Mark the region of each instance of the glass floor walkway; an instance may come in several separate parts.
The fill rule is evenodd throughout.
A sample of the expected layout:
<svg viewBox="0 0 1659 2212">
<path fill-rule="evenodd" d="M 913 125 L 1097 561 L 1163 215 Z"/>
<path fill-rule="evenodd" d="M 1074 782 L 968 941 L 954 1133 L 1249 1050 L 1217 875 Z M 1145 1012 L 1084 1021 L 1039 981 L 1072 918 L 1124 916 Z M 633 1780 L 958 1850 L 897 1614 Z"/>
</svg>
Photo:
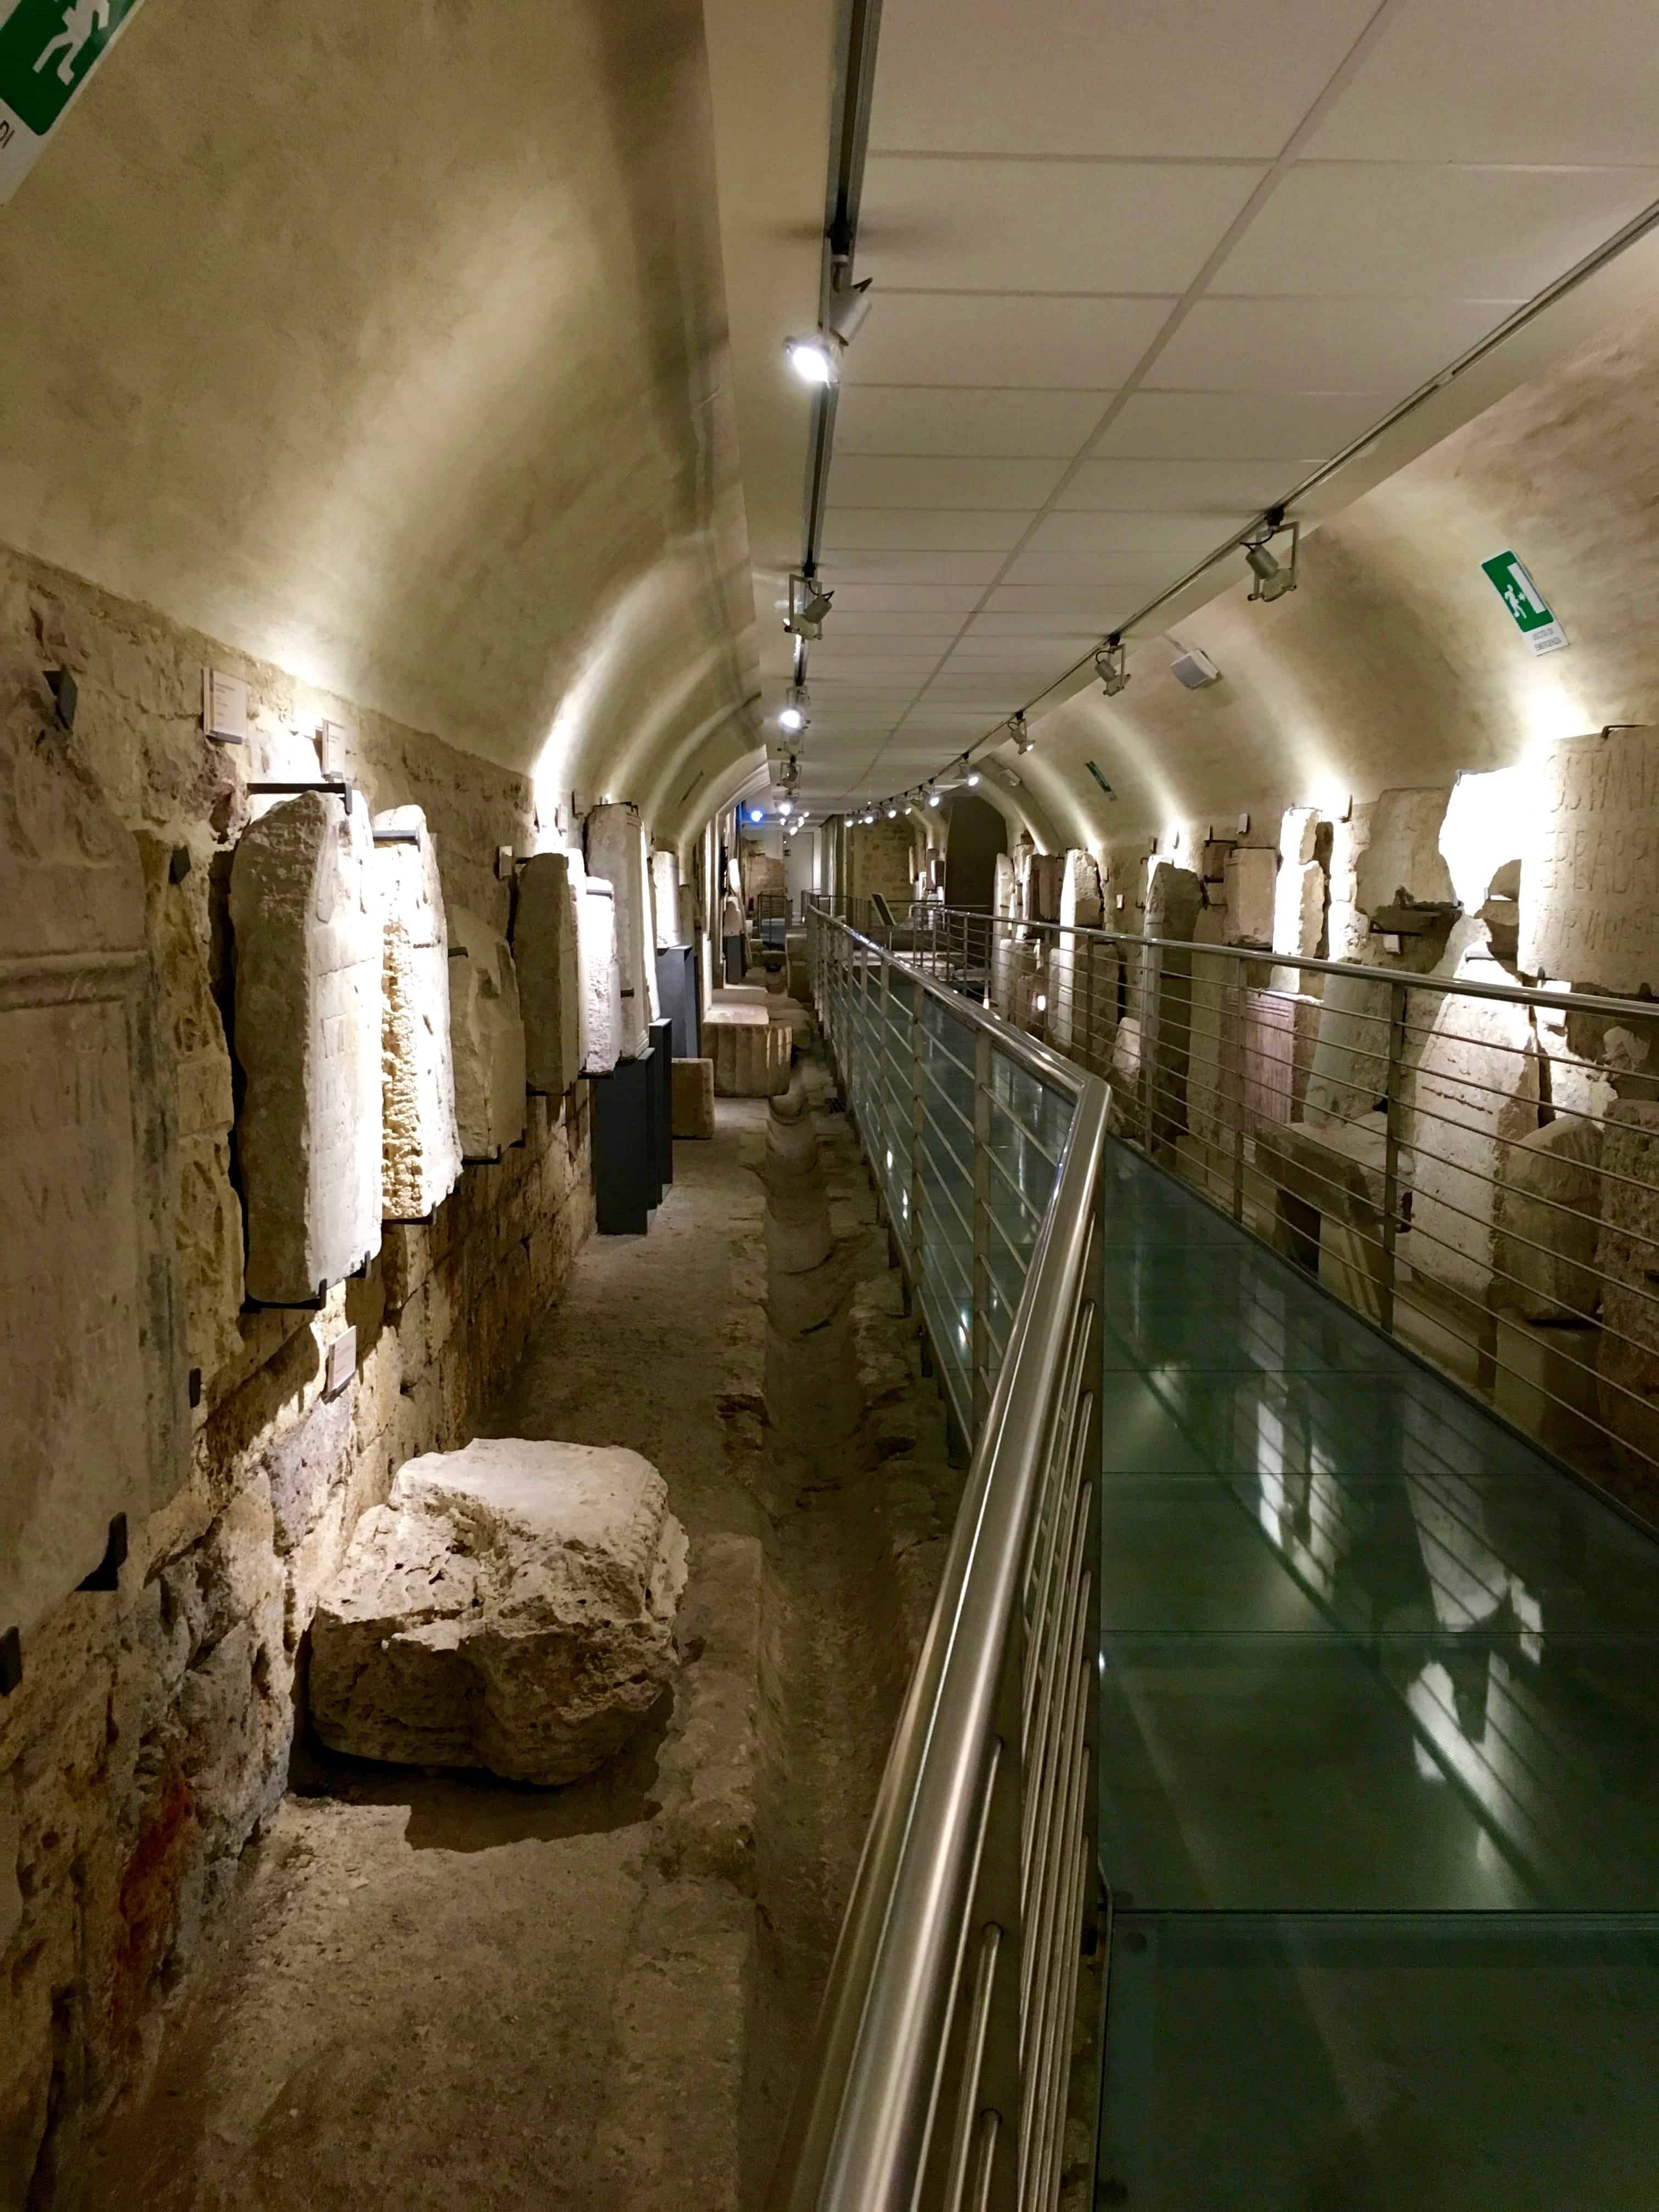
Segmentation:
<svg viewBox="0 0 1659 2212">
<path fill-rule="evenodd" d="M 1105 1268 L 1102 1860 L 1114 1894 L 1099 2202 L 1164 2212 L 1653 2212 L 1659 2205 L 1659 1545 L 1170 1177 L 1114 1146 Z"/>
</svg>

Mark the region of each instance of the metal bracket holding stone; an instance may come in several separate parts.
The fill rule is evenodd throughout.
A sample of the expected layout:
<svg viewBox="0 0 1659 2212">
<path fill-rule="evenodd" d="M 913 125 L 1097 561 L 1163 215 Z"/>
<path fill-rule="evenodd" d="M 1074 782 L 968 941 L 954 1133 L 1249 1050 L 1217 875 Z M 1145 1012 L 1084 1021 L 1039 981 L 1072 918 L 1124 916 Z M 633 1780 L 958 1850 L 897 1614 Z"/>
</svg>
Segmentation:
<svg viewBox="0 0 1659 2212">
<path fill-rule="evenodd" d="M 372 831 L 373 842 L 377 846 L 394 844 L 407 844 L 418 846 L 421 841 L 418 830 L 383 830 L 376 829 Z"/>
<path fill-rule="evenodd" d="M 313 791 L 341 797 L 347 814 L 351 812 L 353 788 L 350 783 L 327 780 L 301 781 L 249 781 L 245 787 L 250 795 L 293 795 Z"/>
</svg>

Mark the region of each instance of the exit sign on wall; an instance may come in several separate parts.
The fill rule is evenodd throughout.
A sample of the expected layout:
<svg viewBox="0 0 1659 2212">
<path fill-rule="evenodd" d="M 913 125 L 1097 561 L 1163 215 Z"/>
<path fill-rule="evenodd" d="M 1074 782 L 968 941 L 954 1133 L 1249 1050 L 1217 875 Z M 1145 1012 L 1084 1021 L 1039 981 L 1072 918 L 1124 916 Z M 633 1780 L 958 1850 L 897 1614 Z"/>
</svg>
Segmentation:
<svg viewBox="0 0 1659 2212">
<path fill-rule="evenodd" d="M 9 9 L 0 0 L 0 204 L 9 199 L 36 159 L 48 137 L 138 7 L 141 0 L 14 0 Z"/>
<path fill-rule="evenodd" d="M 1516 627 L 1535 654 L 1562 649 L 1568 644 L 1563 629 L 1514 551 L 1506 550 L 1483 562 L 1480 566 L 1506 605 Z"/>
</svg>

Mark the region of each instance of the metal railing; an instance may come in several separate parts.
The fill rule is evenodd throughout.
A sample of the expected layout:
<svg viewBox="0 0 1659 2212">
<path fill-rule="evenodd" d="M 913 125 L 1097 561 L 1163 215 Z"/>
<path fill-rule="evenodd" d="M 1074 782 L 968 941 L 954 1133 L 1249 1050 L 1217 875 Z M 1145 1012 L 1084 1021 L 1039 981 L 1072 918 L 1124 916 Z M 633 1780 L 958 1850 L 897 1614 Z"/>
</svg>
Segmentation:
<svg viewBox="0 0 1659 2212">
<path fill-rule="evenodd" d="M 1101 1924 L 1093 1760 L 1097 1724 L 1100 1201 L 1108 1109 L 1106 1086 L 821 910 L 810 918 L 813 994 L 845 1104 L 860 1133 L 897 1259 L 927 1327 L 942 1382 L 974 1449 L 934 1610 L 902 1707 L 768 2202 L 780 2212 L 1052 2208 L 1060 2192 L 1081 1952 Z"/>
<path fill-rule="evenodd" d="M 1498 956 L 1514 954 L 1501 919 L 1476 929 L 1452 909 L 1399 909 L 1399 966 L 1367 966 L 1227 945 L 935 910 L 907 956 L 920 970 L 975 996 L 1109 1085 L 1113 1129 L 1185 1179 L 1382 1328 L 1637 1513 L 1659 1521 L 1659 1006 L 1520 984 Z"/>
</svg>

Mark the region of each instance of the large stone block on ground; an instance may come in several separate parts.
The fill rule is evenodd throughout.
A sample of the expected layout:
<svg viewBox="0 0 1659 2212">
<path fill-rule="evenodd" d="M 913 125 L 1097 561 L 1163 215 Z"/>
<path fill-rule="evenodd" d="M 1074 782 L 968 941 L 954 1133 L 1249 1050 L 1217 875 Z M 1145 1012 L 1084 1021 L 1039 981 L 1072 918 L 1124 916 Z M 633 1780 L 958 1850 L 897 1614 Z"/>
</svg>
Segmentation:
<svg viewBox="0 0 1659 2212">
<path fill-rule="evenodd" d="M 533 855 L 517 873 L 513 926 L 513 943 L 524 1027 L 526 1080 L 532 1089 L 556 1097 L 562 1096 L 583 1072 L 582 1038 L 583 957 L 581 947 L 581 906 L 586 874 L 580 858 L 561 851 Z"/>
<path fill-rule="evenodd" d="M 1521 1139 L 1500 1164 L 1492 1303 L 1535 1321 L 1590 1319 L 1595 1314 L 1601 1292 L 1595 1264 L 1602 1214 L 1602 1130 L 1595 1121 L 1564 1116 Z"/>
<path fill-rule="evenodd" d="M 1659 984 L 1659 734 L 1650 729 L 1612 729 L 1604 735 L 1574 738 L 1549 747 L 1539 763 L 1538 781 L 1525 815 L 1528 830 L 1520 885 L 1520 966 L 1528 972 L 1616 993 L 1634 994 L 1645 985 Z"/>
<path fill-rule="evenodd" d="M 712 1058 L 677 1058 L 672 1063 L 672 1133 L 675 1139 L 712 1139 L 714 1133 L 714 1066 Z"/>
<path fill-rule="evenodd" d="M 229 902 L 235 949 L 234 1049 L 246 1081 L 236 1148 L 247 1219 L 246 1293 L 264 1304 L 301 1304 L 362 1265 L 379 1249 L 382 1213 L 382 924 L 374 877 L 370 826 L 360 804 L 347 812 L 337 799 L 308 793 L 276 805 L 242 834 L 232 864 Z"/>
<path fill-rule="evenodd" d="M 659 1474 L 637 1453 L 618 1448 L 512 1439 L 478 1439 L 459 1452 L 416 1457 L 402 1468 L 387 1502 L 361 1518 L 343 1566 L 313 1617 L 310 1694 L 313 1719 L 325 1743 L 356 1755 L 408 1764 L 483 1767 L 509 1778 L 545 1784 L 567 1784 L 592 1771 L 619 1749 L 656 1701 L 675 1670 L 674 1619 L 686 1578 L 687 1543 Z"/>
<path fill-rule="evenodd" d="M 612 886 L 606 878 L 587 874 L 582 881 L 579 919 L 580 983 L 579 1041 L 581 1074 L 590 1076 L 610 1073 L 621 1058 L 623 1027 L 620 973 L 617 957 L 615 900 Z"/>
<path fill-rule="evenodd" d="M 594 807 L 584 823 L 586 860 L 589 872 L 611 882 L 614 893 L 617 957 L 620 980 L 621 1025 L 619 1058 L 635 1059 L 647 1048 L 648 1025 L 655 1012 L 654 935 L 651 921 L 645 838 L 638 808 L 629 803 L 619 802 Z"/>
<path fill-rule="evenodd" d="M 490 1160 L 523 1137 L 526 1121 L 526 1054 L 515 964 L 506 940 L 472 911 L 457 907 L 450 915 L 450 1011 L 457 1122 L 464 1158 Z"/>
<path fill-rule="evenodd" d="M 787 1023 L 774 1022 L 764 1007 L 738 1004 L 714 1006 L 704 1016 L 702 1036 L 714 1062 L 715 1094 L 720 1097 L 774 1097 L 787 1091 L 790 1079 L 792 1031 Z"/>
<path fill-rule="evenodd" d="M 159 839 L 140 836 L 149 939 L 161 990 L 163 1023 L 170 1039 L 177 1107 L 177 1208 L 173 1227 L 187 1362 L 208 1378 L 241 1352 L 242 1342 L 238 1320 L 243 1300 L 243 1226 L 240 1204 L 229 1177 L 234 1103 L 230 1054 L 184 884 L 172 880 L 172 847 Z"/>
<path fill-rule="evenodd" d="M 425 1218 L 460 1179 L 461 1151 L 457 1127 L 450 1028 L 448 931 L 434 844 L 420 807 L 405 805 L 375 816 L 374 830 L 388 841 L 375 844 L 374 862 L 384 933 L 382 1015 L 383 1146 L 382 1207 L 387 1220 Z"/>
</svg>

